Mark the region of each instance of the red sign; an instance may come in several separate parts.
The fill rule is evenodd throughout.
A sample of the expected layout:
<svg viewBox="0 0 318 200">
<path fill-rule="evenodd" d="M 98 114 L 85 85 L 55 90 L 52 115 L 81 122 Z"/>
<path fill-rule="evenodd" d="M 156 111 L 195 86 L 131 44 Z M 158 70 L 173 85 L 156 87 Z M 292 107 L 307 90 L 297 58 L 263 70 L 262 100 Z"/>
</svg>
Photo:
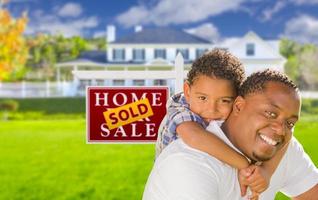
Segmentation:
<svg viewBox="0 0 318 200">
<path fill-rule="evenodd" d="M 86 104 L 87 132 L 87 143 L 115 143 L 136 142 L 140 143 L 156 141 L 159 126 L 166 113 L 166 102 L 169 95 L 168 87 L 101 87 L 91 86 L 87 88 Z"/>
</svg>

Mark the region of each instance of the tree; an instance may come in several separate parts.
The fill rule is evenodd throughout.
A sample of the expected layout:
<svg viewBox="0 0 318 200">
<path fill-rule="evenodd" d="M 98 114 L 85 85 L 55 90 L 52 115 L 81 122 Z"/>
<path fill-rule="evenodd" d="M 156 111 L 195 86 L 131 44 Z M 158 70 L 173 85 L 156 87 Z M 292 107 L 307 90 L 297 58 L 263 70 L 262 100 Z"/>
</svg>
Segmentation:
<svg viewBox="0 0 318 200">
<path fill-rule="evenodd" d="M 62 35 L 51 35 L 39 34 L 36 36 L 28 38 L 28 43 L 30 50 L 30 56 L 27 63 L 27 66 L 32 67 L 32 72 L 36 71 L 41 73 L 44 77 L 43 78 L 45 79 L 54 77 L 54 70 L 55 72 L 54 65 L 58 62 L 63 62 L 77 58 L 81 52 L 87 50 L 88 45 L 86 40 L 78 36 L 75 36 L 70 38 L 66 38 Z"/>
<path fill-rule="evenodd" d="M 284 67 L 285 72 L 298 86 L 300 82 L 300 75 L 299 60 L 297 56 L 296 55 L 293 55 L 289 56 L 286 63 Z"/>
<path fill-rule="evenodd" d="M 288 57 L 293 56 L 302 50 L 300 49 L 302 48 L 300 44 L 299 44 L 294 41 L 293 41 L 285 38 L 281 40 L 280 45 L 280 53 L 286 58 L 290 58 Z"/>
<path fill-rule="evenodd" d="M 312 90 L 318 88 L 318 69 L 317 65 L 318 61 L 318 48 L 311 44 L 299 44 L 294 41 L 286 39 L 282 39 L 280 45 L 280 51 L 283 56 L 287 58 L 287 61 L 285 65 L 285 71 L 288 76 L 302 89 L 308 89 Z"/>
<path fill-rule="evenodd" d="M 0 81 L 9 79 L 11 77 L 16 77 L 23 68 L 28 56 L 28 50 L 23 34 L 28 20 L 26 14 L 27 13 L 23 13 L 22 17 L 16 19 L 12 18 L 9 11 L 5 8 L 5 4 L 9 1 L 0 0 Z"/>
<path fill-rule="evenodd" d="M 106 47 L 107 47 L 106 41 L 104 37 L 97 37 L 99 38 L 94 38 L 88 39 L 88 43 L 91 45 L 90 49 L 99 50 L 101 50 L 106 51 Z"/>
<path fill-rule="evenodd" d="M 313 48 L 313 46 L 309 45 L 311 46 L 304 46 L 303 50 L 300 55 L 299 58 L 299 64 L 301 77 L 301 80 L 307 89 L 312 90 L 316 89 L 318 85 L 318 69 L 317 65 L 318 61 L 318 52 L 317 48 Z"/>
</svg>

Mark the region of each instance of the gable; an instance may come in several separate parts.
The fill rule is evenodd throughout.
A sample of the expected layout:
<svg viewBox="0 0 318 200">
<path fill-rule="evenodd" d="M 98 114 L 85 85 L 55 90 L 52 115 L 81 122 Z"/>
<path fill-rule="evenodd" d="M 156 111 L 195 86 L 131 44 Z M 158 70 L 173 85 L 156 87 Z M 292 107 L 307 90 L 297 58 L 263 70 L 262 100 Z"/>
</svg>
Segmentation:
<svg viewBox="0 0 318 200">
<path fill-rule="evenodd" d="M 231 53 L 242 59 L 283 59 L 279 52 L 279 48 L 277 48 L 277 42 L 273 41 L 268 42 L 260 38 L 259 36 L 252 32 L 248 32 L 243 38 L 232 43 L 227 47 Z M 254 55 L 247 55 L 246 50 L 248 44 L 254 44 Z"/>
</svg>

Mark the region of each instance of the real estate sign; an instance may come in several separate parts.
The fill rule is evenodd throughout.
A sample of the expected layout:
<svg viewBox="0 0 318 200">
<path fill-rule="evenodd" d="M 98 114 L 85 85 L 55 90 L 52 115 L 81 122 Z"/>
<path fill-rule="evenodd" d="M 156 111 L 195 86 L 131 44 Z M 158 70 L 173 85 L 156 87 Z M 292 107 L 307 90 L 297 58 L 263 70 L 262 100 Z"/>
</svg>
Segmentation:
<svg viewBox="0 0 318 200">
<path fill-rule="evenodd" d="M 152 142 L 156 141 L 159 126 L 166 113 L 166 102 L 169 95 L 168 87 L 107 87 L 89 86 L 87 89 L 86 103 L 87 135 L 87 143 L 132 143 L 137 142 L 139 143 Z"/>
</svg>

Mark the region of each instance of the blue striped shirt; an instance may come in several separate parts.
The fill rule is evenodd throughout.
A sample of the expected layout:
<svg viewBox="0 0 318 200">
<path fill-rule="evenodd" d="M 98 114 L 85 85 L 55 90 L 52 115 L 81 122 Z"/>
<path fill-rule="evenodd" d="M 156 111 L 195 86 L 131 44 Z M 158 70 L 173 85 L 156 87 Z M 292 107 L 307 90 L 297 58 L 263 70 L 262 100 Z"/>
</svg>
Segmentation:
<svg viewBox="0 0 318 200">
<path fill-rule="evenodd" d="M 203 129 L 207 127 L 207 125 L 201 117 L 190 110 L 189 105 L 186 101 L 185 97 L 184 97 L 183 93 L 178 93 L 173 96 L 168 100 L 167 105 L 167 113 L 161 123 L 158 131 L 158 135 L 156 145 L 156 159 L 158 156 L 167 145 L 178 138 L 178 136 L 176 133 L 176 127 L 183 122 L 190 121 L 196 122 L 202 125 Z"/>
</svg>

